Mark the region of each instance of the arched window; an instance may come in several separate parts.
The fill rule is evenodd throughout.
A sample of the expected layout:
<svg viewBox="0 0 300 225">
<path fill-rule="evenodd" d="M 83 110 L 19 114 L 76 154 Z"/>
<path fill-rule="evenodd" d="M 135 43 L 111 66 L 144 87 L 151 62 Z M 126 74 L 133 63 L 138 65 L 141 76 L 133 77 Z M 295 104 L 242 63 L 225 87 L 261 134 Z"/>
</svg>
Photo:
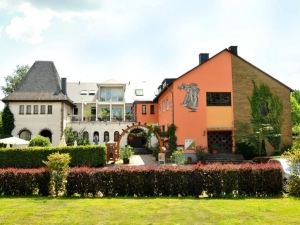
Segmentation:
<svg viewBox="0 0 300 225">
<path fill-rule="evenodd" d="M 41 131 L 40 134 L 40 135 L 44 137 L 48 137 L 51 143 L 52 143 L 52 132 L 50 130 L 46 129 L 45 129 Z"/>
<path fill-rule="evenodd" d="M 109 133 L 110 132 L 106 131 L 104 133 L 104 142 L 109 142 Z"/>
<path fill-rule="evenodd" d="M 84 131 L 83 134 L 83 139 L 88 140 L 89 140 L 89 133 L 86 131 Z"/>
<path fill-rule="evenodd" d="M 25 129 L 24 129 L 20 131 L 19 134 L 19 138 L 29 141 L 31 140 L 31 132 L 29 130 Z"/>
<path fill-rule="evenodd" d="M 96 143 L 96 146 L 99 142 L 99 132 L 95 131 L 93 135 L 93 141 L 95 145 Z"/>
<path fill-rule="evenodd" d="M 114 142 L 117 142 L 119 138 L 120 135 L 118 131 L 115 131 L 114 134 Z"/>
</svg>

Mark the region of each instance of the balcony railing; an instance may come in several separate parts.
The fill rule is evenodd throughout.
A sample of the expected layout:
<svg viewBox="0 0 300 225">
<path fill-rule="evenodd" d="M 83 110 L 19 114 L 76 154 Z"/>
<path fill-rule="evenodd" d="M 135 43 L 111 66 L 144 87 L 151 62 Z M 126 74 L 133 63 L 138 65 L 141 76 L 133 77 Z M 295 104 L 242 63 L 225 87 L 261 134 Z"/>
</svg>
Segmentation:
<svg viewBox="0 0 300 225">
<path fill-rule="evenodd" d="M 116 117 L 112 117 L 110 121 L 110 117 L 105 117 L 105 118 L 93 116 L 87 117 L 82 117 L 79 115 L 71 115 L 70 117 L 70 121 L 73 122 L 95 122 L 93 121 L 102 122 L 135 122 L 134 117 L 132 116 L 125 116 L 125 120 L 122 119 L 124 118 Z"/>
</svg>

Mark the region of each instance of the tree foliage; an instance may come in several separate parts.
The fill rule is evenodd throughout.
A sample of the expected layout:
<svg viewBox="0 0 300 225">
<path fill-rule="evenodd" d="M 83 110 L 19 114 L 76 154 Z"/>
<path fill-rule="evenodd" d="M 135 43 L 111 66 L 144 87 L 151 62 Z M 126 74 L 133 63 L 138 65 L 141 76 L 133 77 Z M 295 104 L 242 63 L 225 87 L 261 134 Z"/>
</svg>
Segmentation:
<svg viewBox="0 0 300 225">
<path fill-rule="evenodd" d="M 292 116 L 292 120 L 293 126 L 298 125 L 300 124 L 300 92 L 299 90 L 295 90 L 291 95 L 291 106 Z"/>
<path fill-rule="evenodd" d="M 80 132 L 78 132 L 74 131 L 72 127 L 67 127 L 64 129 L 64 133 L 67 146 L 73 146 L 76 141 L 77 145 L 89 145 L 89 141 L 84 135 L 85 129 L 81 129 Z"/>
<path fill-rule="evenodd" d="M 50 139 L 47 137 L 45 137 L 38 135 L 34 137 L 30 140 L 29 145 L 31 147 L 38 146 L 43 147 L 47 147 L 51 145 Z"/>
<path fill-rule="evenodd" d="M 11 112 L 8 104 L 6 104 L 2 113 L 2 123 L 3 135 L 6 136 L 11 136 L 11 133 L 14 128 L 15 128 L 14 121 L 15 121 L 13 113 Z"/>
<path fill-rule="evenodd" d="M 4 94 L 6 96 L 13 92 L 18 86 L 23 78 L 25 76 L 29 69 L 29 66 L 27 65 L 17 65 L 15 70 L 11 75 L 7 75 L 5 78 L 5 84 L 2 88 L 1 86 L 2 91 Z"/>
<path fill-rule="evenodd" d="M 262 150 L 263 150 L 265 141 L 267 141 L 272 145 L 274 149 L 279 149 L 281 141 L 281 132 L 282 118 L 283 106 L 281 101 L 279 97 L 273 94 L 270 89 L 266 84 L 260 84 L 258 87 L 253 80 L 253 90 L 252 95 L 248 98 L 251 108 L 251 121 L 253 132 L 258 142 L 258 150 L 260 155 Z"/>
</svg>

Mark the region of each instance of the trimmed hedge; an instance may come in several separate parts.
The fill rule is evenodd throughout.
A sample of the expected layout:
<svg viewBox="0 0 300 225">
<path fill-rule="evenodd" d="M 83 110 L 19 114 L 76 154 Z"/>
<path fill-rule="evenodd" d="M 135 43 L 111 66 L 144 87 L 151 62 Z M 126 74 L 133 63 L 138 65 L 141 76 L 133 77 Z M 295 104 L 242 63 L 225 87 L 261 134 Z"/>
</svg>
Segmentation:
<svg viewBox="0 0 300 225">
<path fill-rule="evenodd" d="M 266 197 L 278 195 L 282 194 L 282 174 L 280 165 L 272 163 L 265 164 L 244 164 L 236 165 L 228 164 L 224 165 L 220 164 L 215 164 L 191 166 L 162 166 L 112 167 L 98 168 L 78 167 L 72 168 L 67 179 L 67 196 L 72 196 L 79 193 L 82 197 L 89 196 L 184 196 L 193 196 L 197 197 L 201 195 L 212 197 Z M 48 195 L 49 173 L 43 169 L 0 169 L 0 195 L 29 195 L 34 193 L 38 193 L 42 195 Z"/>
<path fill-rule="evenodd" d="M 139 167 L 127 167 L 105 168 L 100 169 L 92 168 L 73 168 L 68 176 L 67 191 L 68 195 L 71 196 L 76 193 L 82 196 L 87 196 L 91 195 L 96 196 L 102 195 L 107 196 L 179 196 L 197 196 L 205 194 L 210 197 L 239 196 L 244 196 L 267 197 L 281 194 L 282 190 L 282 173 L 279 165 L 271 164 L 242 164 L 238 165 L 232 164 L 215 164 L 191 166 L 167 166 L 155 167 L 151 166 Z"/>
<path fill-rule="evenodd" d="M 0 169 L 0 195 L 23 196 L 37 194 L 47 196 L 45 195 L 49 195 L 48 186 L 50 179 L 49 173 L 43 168 L 35 169 L 22 169 L 8 168 L 6 169 Z"/>
<path fill-rule="evenodd" d="M 0 149 L 0 168 L 37 168 L 45 166 L 42 161 L 46 161 L 48 156 L 49 155 L 56 152 L 62 153 L 66 153 L 70 154 L 71 158 L 70 167 L 79 166 L 86 166 L 95 167 L 104 166 L 106 163 L 106 147 L 98 145 L 91 145 L 89 146 L 79 146 L 57 147 L 39 147 L 17 148 L 4 148 Z"/>
</svg>

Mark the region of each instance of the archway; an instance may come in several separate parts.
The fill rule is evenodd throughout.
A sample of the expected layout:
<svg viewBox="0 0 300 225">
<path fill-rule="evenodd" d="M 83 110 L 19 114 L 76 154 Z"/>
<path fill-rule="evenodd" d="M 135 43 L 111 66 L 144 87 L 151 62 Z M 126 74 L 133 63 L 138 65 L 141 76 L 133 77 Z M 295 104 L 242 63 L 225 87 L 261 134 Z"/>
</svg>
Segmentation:
<svg viewBox="0 0 300 225">
<path fill-rule="evenodd" d="M 41 131 L 40 134 L 40 135 L 44 137 L 48 137 L 51 143 L 52 143 L 52 132 L 49 130 L 45 129 Z"/>
<path fill-rule="evenodd" d="M 29 141 L 31 140 L 31 132 L 27 129 L 22 129 L 21 131 L 20 129 L 18 136 L 19 134 L 19 138 Z"/>
<path fill-rule="evenodd" d="M 146 122 L 145 124 L 141 124 L 140 121 L 138 124 L 132 123 L 132 124 L 130 127 L 128 124 L 126 129 L 122 129 L 122 133 L 121 133 L 117 142 L 116 145 L 117 154 L 119 155 L 120 143 L 124 135 L 131 131 L 131 130 L 135 129 L 139 129 L 144 128 L 148 129 Z M 163 141 L 160 136 L 157 132 L 153 131 L 153 132 L 156 137 L 158 141 L 159 146 L 159 150 L 160 152 L 164 152 L 163 149 Z"/>
<path fill-rule="evenodd" d="M 127 141 L 128 145 L 129 145 L 134 148 L 145 148 L 147 143 L 146 133 L 144 129 L 139 128 L 135 128 L 130 130 L 128 135 L 127 137 Z"/>
</svg>

